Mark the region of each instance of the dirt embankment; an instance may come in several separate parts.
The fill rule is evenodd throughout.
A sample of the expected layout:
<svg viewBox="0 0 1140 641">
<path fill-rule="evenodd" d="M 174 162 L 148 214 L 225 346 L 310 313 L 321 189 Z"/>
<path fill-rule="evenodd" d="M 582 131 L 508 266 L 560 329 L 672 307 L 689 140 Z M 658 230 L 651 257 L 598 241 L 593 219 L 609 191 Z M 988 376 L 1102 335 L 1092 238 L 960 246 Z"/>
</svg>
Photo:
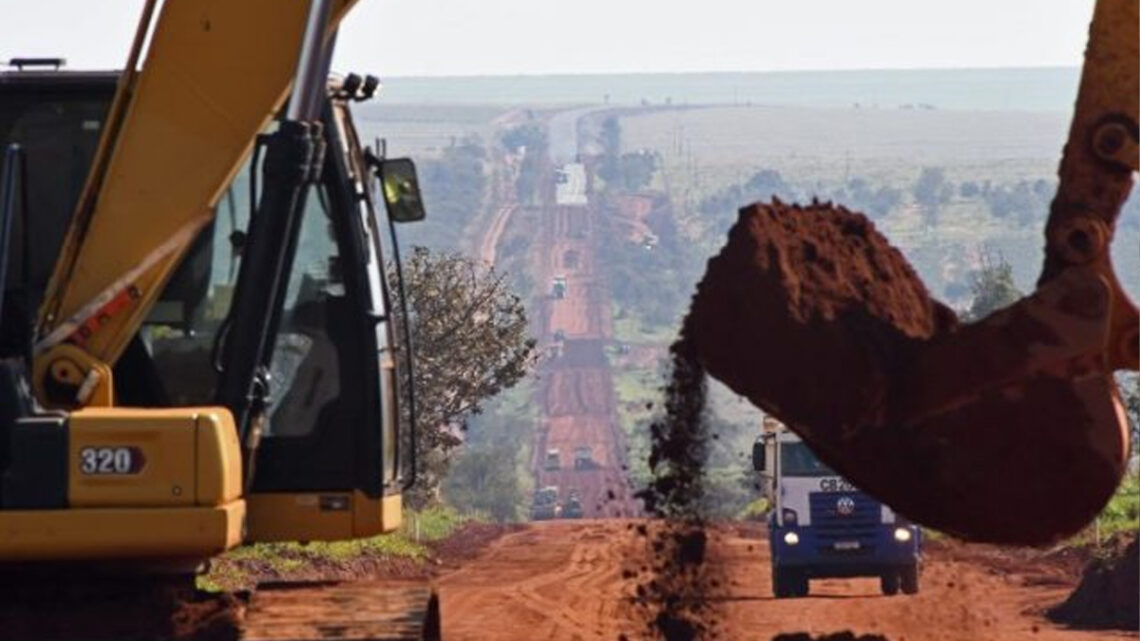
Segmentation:
<svg viewBox="0 0 1140 641">
<path fill-rule="evenodd" d="M 29 574 L 18 576 L 5 576 L 0 609 L 0 640 L 75 641 L 118 641 L 184 639 L 215 641 L 237 639 L 239 622 L 249 599 L 248 593 L 209 594 L 195 589 L 192 578 L 180 577 L 158 578 L 123 577 L 89 575 Z"/>
<path fill-rule="evenodd" d="M 0 597 L 0 641 L 76 641 L 132 641 L 179 640 L 226 641 L 237 638 L 254 590 L 235 590 L 218 593 L 197 590 L 192 576 L 157 578 L 39 573 L 4 576 Z M 520 529 L 514 526 L 469 522 L 445 539 L 428 543 L 429 557 L 420 560 L 364 554 L 343 560 L 303 555 L 289 557 L 287 563 L 260 558 L 218 559 L 214 563 L 242 573 L 242 583 L 253 587 L 260 583 L 291 583 L 291 591 L 303 591 L 305 584 L 319 586 L 342 581 L 381 581 L 376 590 L 382 590 L 384 581 L 430 580 L 450 571 L 480 554 L 482 550 L 503 535 Z"/>
<path fill-rule="evenodd" d="M 1051 620 L 1078 628 L 1136 630 L 1140 629 L 1140 540 L 1134 536 L 1128 544 L 1118 540 L 1118 548 L 1106 556 L 1095 558 L 1089 562 L 1085 569 L 1079 585 L 1063 603 L 1048 611 L 1048 615 Z"/>
</svg>

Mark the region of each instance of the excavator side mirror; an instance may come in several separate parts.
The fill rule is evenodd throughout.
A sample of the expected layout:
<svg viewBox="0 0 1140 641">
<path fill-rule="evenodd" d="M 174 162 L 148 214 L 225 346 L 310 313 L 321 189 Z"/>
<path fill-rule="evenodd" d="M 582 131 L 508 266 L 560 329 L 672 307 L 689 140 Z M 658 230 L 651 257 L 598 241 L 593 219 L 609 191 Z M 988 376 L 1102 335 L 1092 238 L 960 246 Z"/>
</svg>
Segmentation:
<svg viewBox="0 0 1140 641">
<path fill-rule="evenodd" d="M 426 218 L 426 212 L 424 207 L 414 163 L 411 159 L 399 158 L 397 159 L 380 159 L 376 161 L 375 168 L 380 180 L 381 190 L 389 217 L 392 221 L 400 223 L 421 221 Z"/>
<path fill-rule="evenodd" d="M 762 440 L 758 440 L 753 444 L 752 455 L 752 459 L 753 469 L 758 472 L 764 472 L 766 469 L 766 451 L 765 442 Z"/>
</svg>

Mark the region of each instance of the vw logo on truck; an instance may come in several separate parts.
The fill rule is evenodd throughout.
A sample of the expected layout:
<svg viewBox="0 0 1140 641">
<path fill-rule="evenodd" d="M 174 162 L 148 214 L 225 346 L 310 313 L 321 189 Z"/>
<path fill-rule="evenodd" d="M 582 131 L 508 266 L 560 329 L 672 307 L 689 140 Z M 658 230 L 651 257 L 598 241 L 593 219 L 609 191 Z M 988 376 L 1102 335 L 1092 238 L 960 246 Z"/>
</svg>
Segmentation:
<svg viewBox="0 0 1140 641">
<path fill-rule="evenodd" d="M 849 516 L 855 512 L 855 501 L 850 497 L 845 496 L 838 499 L 836 503 L 836 510 L 839 515 L 845 516 Z"/>
</svg>

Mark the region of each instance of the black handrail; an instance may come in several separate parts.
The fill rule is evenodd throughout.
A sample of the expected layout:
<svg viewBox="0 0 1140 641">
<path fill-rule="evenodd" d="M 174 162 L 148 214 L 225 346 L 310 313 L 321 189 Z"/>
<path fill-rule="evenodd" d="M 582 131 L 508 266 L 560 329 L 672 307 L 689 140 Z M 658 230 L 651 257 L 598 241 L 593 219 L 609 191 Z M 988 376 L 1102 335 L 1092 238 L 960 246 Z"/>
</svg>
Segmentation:
<svg viewBox="0 0 1140 641">
<path fill-rule="evenodd" d="M 17 201 L 17 192 L 21 183 L 20 179 L 23 157 L 23 148 L 17 143 L 12 143 L 5 148 L 2 178 L 0 182 L 0 194 L 4 195 L 0 209 L 0 314 L 2 314 L 7 280 L 7 268 L 10 252 L 10 238 Z"/>
<path fill-rule="evenodd" d="M 409 405 L 410 474 L 403 484 L 403 490 L 410 490 L 418 480 L 418 444 L 414 365 L 415 360 L 410 330 L 411 320 L 408 310 L 401 256 L 399 250 L 399 244 L 394 221 L 390 215 L 387 216 L 397 277 L 397 288 L 400 300 L 402 332 L 404 336 L 405 362 L 408 383 L 407 388 L 407 393 Z"/>
</svg>

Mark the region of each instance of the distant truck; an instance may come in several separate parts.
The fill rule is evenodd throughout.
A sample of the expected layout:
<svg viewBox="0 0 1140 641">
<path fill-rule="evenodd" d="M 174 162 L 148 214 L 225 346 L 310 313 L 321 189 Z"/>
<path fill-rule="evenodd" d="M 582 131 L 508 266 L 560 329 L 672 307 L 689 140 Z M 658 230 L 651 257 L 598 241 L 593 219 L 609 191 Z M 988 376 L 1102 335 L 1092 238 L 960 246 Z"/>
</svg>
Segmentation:
<svg viewBox="0 0 1140 641">
<path fill-rule="evenodd" d="M 577 489 L 570 489 L 562 513 L 562 518 L 573 519 L 578 519 L 583 518 L 584 514 L 579 493 Z"/>
<path fill-rule="evenodd" d="M 546 453 L 543 465 L 543 469 L 547 471 L 555 471 L 561 468 L 560 450 L 556 449 L 549 449 Z"/>
<path fill-rule="evenodd" d="M 567 280 L 565 276 L 557 276 L 552 279 L 551 291 L 552 295 L 555 299 L 561 299 L 565 298 L 567 291 Z"/>
<path fill-rule="evenodd" d="M 773 591 L 777 598 L 801 597 L 809 595 L 809 581 L 814 578 L 879 577 L 882 592 L 887 595 L 918 593 L 921 561 L 921 530 L 894 514 L 889 507 L 853 486 L 821 462 L 798 436 L 774 420 L 766 417 L 764 431 L 753 448 L 753 466 L 762 475 L 764 492 L 771 508 L 768 519 L 772 567 Z"/>
<path fill-rule="evenodd" d="M 547 486 L 536 491 L 532 505 L 531 514 L 531 520 L 548 520 L 560 518 L 562 515 L 562 506 L 558 500 L 559 490 L 558 486 Z"/>
<path fill-rule="evenodd" d="M 595 468 L 591 450 L 588 446 L 580 446 L 574 449 L 574 470 L 587 470 Z"/>
</svg>

